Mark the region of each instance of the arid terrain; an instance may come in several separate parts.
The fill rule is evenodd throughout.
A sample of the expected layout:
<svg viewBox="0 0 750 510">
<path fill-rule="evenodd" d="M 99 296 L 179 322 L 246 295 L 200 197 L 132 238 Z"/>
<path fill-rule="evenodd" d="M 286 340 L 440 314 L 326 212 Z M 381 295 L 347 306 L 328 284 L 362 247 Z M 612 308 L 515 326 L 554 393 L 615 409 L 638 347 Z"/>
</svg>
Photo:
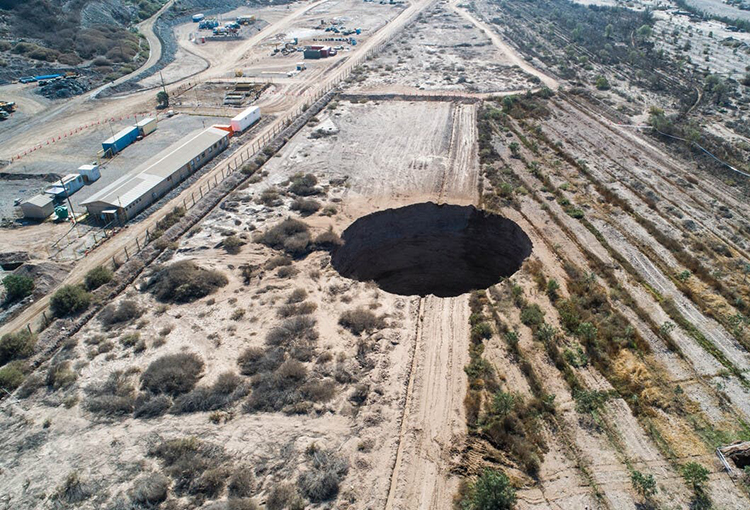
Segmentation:
<svg viewBox="0 0 750 510">
<path fill-rule="evenodd" d="M 571 2 L 567 0 L 417 0 L 400 3 L 324 0 L 283 3 L 180 1 L 145 5 L 136 26 L 151 50 L 128 72 L 73 98 L 49 99 L 36 94 L 34 84 L 0 84 L 0 100 L 15 100 L 18 109 L 0 126 L 1 276 L 0 347 L 0 508 L 5 509 L 441 509 L 750 509 L 750 40 L 741 2 Z M 227 149 L 132 220 L 104 227 L 85 214 L 84 201 L 153 155 L 198 130 L 225 123 L 250 105 L 261 107 L 261 121 L 230 139 Z M 15 204 L 90 161 L 102 161 L 102 177 L 69 197 L 76 221 L 26 221 Z M 109 160 L 100 155 L 101 139 L 146 116 L 158 116 L 158 129 Z M 255 15 L 237 38 L 203 41 L 190 15 L 200 12 L 226 20 Z M 310 60 L 299 49 L 324 42 L 341 48 L 333 57 Z M 234 90 L 251 90 L 240 106 L 224 101 Z M 168 93 L 169 107 L 156 109 L 159 91 Z"/>
</svg>

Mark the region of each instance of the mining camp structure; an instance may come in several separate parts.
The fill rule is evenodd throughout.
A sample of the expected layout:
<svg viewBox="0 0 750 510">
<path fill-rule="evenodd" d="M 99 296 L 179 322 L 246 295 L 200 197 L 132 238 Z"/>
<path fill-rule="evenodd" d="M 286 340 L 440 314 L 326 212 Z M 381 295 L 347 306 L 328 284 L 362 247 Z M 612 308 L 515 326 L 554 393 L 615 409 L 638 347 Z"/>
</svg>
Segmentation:
<svg viewBox="0 0 750 510">
<path fill-rule="evenodd" d="M 131 219 L 151 205 L 225 149 L 229 143 L 230 132 L 213 126 L 196 133 L 174 144 L 106 187 L 82 203 L 92 217 L 106 224 L 113 222 L 123 223 Z"/>
</svg>

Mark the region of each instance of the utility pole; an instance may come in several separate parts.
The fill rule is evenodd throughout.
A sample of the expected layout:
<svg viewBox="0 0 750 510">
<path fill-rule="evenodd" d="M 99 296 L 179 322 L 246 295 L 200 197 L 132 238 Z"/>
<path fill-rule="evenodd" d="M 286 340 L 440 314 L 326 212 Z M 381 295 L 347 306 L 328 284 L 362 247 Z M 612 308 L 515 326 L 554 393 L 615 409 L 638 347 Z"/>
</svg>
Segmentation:
<svg viewBox="0 0 750 510">
<path fill-rule="evenodd" d="M 163 77 L 161 70 L 159 73 L 160 75 L 163 91 L 166 95 L 167 93 Z"/>
</svg>

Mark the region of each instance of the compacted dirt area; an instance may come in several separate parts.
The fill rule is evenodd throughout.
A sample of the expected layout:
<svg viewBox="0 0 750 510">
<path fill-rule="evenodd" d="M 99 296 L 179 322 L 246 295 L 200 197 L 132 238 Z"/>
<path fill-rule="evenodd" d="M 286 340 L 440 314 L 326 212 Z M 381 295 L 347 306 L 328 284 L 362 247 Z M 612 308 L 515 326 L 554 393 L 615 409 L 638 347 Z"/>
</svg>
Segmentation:
<svg viewBox="0 0 750 510">
<path fill-rule="evenodd" d="M 653 17 L 646 5 L 589 7 L 560 0 L 364 4 L 343 0 L 263 9 L 269 26 L 243 42 L 227 43 L 198 86 L 184 89 L 172 105 L 181 113 L 165 122 L 153 142 L 165 142 L 206 119 L 225 117 L 220 102 L 239 72 L 252 79 L 277 73 L 274 83 L 257 80 L 262 114 L 275 122 L 291 109 L 304 116 L 293 132 L 273 138 L 264 123 L 231 144 L 247 152 L 232 177 L 215 185 L 196 206 L 153 221 L 146 250 L 129 260 L 103 260 L 96 248 L 82 263 L 56 266 L 27 301 L 32 309 L 67 271 L 82 277 L 94 259 L 106 265 L 46 311 L 44 330 L 18 330 L 0 340 L 0 508 L 272 510 L 312 508 L 371 509 L 744 509 L 750 507 L 750 483 L 739 455 L 723 460 L 720 448 L 750 440 L 750 244 L 750 208 L 747 203 L 746 91 L 731 30 L 716 20 L 685 28 L 688 15 L 664 7 Z M 361 27 L 361 41 L 392 34 L 354 66 L 355 45 L 291 77 L 285 71 L 300 56 L 271 53 L 285 38 L 332 38 L 328 25 Z M 7 251 L 27 251 L 42 269 L 43 236 L 59 236 L 67 225 L 42 224 L 35 230 L 18 227 Z M 708 70 L 735 76 L 710 78 L 678 54 L 707 50 L 727 61 Z M 349 64 L 343 81 L 318 103 L 301 105 L 305 92 Z M 29 173 L 44 174 L 61 161 L 39 152 L 28 158 Z M 102 134 L 99 127 L 62 145 L 70 158 Z M 178 28 L 179 43 L 211 61 L 208 47 L 189 42 L 190 25 Z M 178 52 L 174 72 L 194 68 L 197 61 Z M 133 223 L 107 243 L 138 233 Z M 146 150 L 148 137 L 133 149 Z"/>
</svg>

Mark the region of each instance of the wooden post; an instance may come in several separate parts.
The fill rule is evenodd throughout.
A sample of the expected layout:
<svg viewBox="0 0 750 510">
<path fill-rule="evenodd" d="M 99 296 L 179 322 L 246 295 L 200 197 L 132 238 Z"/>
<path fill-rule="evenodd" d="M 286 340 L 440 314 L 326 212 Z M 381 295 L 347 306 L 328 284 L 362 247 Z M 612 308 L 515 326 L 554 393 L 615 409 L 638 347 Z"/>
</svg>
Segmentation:
<svg viewBox="0 0 750 510">
<path fill-rule="evenodd" d="M 191 194 L 193 205 L 195 205 L 195 201 L 194 192 L 191 192 Z"/>
<path fill-rule="evenodd" d="M 183 201 L 183 205 L 184 209 L 188 210 L 187 209 L 186 200 L 184 197 Z"/>
<path fill-rule="evenodd" d="M 140 244 L 139 242 L 137 236 L 136 239 L 135 239 L 138 251 L 139 253 L 141 250 Z"/>
<path fill-rule="evenodd" d="M 148 229 L 146 229 L 146 243 L 147 245 L 150 241 L 150 235 L 148 231 Z"/>
<path fill-rule="evenodd" d="M 124 249 L 126 256 L 126 261 L 129 261 L 129 255 L 127 249 L 127 247 L 124 247 Z"/>
<path fill-rule="evenodd" d="M 202 187 L 201 185 L 199 188 L 201 198 L 203 198 L 203 194 Z"/>
<path fill-rule="evenodd" d="M 27 323 L 27 327 L 29 332 L 29 334 L 33 334 L 30 324 L 31 323 Z"/>
</svg>

